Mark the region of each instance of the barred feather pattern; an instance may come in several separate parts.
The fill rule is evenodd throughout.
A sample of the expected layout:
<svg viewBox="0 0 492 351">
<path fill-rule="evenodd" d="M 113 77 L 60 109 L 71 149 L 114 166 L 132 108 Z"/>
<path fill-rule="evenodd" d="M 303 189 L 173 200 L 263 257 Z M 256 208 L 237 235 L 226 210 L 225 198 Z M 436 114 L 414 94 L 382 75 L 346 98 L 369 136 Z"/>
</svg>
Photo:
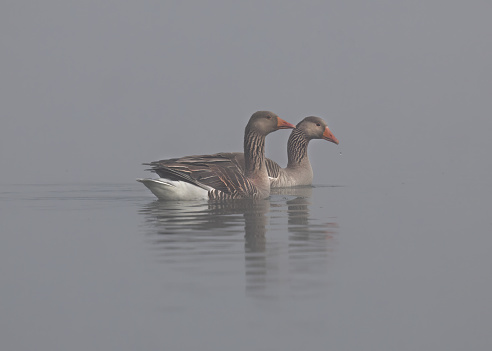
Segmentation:
<svg viewBox="0 0 492 351">
<path fill-rule="evenodd" d="M 304 158 L 308 157 L 307 154 L 307 149 L 309 141 L 306 137 L 302 130 L 298 129 L 293 129 L 288 141 L 288 166 L 291 165 L 297 164 L 302 162 Z"/>
<path fill-rule="evenodd" d="M 268 158 L 265 158 L 265 163 L 269 178 L 278 178 L 280 174 L 281 167 L 274 161 Z"/>
<path fill-rule="evenodd" d="M 265 157 L 265 136 L 246 130 L 245 133 L 244 144 L 244 148 L 245 172 L 247 176 L 262 169 L 262 167 Z"/>
<path fill-rule="evenodd" d="M 210 200 L 219 201 L 226 200 L 239 199 L 243 199 L 246 197 L 238 193 L 227 194 L 217 189 L 214 189 L 209 191 L 208 195 Z M 254 196 L 251 198 L 255 198 Z"/>
<path fill-rule="evenodd" d="M 208 190 L 209 199 L 218 200 L 246 198 L 258 198 L 258 192 L 256 187 L 244 172 L 243 165 L 237 161 L 238 154 L 234 153 L 220 153 L 211 155 L 197 155 L 151 162 L 146 164 L 151 167 L 149 171 L 156 173 L 161 177 L 176 180 L 184 181 L 198 186 L 204 189 Z"/>
</svg>

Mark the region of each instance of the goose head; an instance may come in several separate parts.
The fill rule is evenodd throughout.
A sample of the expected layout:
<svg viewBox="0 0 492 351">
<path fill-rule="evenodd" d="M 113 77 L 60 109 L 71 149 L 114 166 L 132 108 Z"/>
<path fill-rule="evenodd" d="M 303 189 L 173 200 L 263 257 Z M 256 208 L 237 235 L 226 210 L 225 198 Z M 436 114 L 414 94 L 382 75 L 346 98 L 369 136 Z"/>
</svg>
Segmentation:
<svg viewBox="0 0 492 351">
<path fill-rule="evenodd" d="M 319 117 L 311 116 L 305 118 L 297 124 L 296 128 L 303 132 L 308 140 L 315 139 L 323 139 L 334 143 L 338 145 L 339 143 L 338 139 L 335 137 L 328 127 L 325 121 Z"/>
<path fill-rule="evenodd" d="M 279 117 L 275 113 L 268 111 L 256 111 L 251 117 L 246 127 L 246 131 L 247 130 L 253 131 L 261 135 L 265 136 L 274 131 L 281 129 L 296 128 L 293 124 L 287 122 Z"/>
</svg>

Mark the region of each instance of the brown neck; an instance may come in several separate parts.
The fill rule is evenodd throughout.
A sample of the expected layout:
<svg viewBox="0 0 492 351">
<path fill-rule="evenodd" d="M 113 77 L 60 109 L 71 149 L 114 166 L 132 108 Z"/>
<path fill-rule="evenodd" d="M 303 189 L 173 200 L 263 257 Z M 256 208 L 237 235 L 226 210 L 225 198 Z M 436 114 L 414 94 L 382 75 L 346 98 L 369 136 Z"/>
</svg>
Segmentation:
<svg viewBox="0 0 492 351">
<path fill-rule="evenodd" d="M 287 150 L 288 154 L 288 163 L 287 167 L 290 168 L 295 167 L 301 164 L 307 160 L 309 162 L 307 151 L 308 144 L 310 140 L 306 138 L 305 134 L 299 129 L 293 129 L 293 130 L 288 140 Z"/>
<path fill-rule="evenodd" d="M 245 132 L 244 141 L 245 172 L 245 176 L 249 176 L 260 171 L 260 170 L 265 169 L 265 136 L 257 133 L 246 128 Z"/>
</svg>

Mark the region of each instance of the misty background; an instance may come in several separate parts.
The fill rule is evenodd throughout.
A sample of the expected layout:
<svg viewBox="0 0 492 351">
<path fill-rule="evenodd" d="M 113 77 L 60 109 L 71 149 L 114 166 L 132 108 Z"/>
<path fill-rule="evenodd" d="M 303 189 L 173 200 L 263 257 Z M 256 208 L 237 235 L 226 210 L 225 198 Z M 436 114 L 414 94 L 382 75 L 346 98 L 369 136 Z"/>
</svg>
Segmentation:
<svg viewBox="0 0 492 351">
<path fill-rule="evenodd" d="M 48 350 L 165 350 L 326 350 L 329 344 L 333 350 L 488 350 L 492 344 L 492 283 L 490 272 L 492 185 L 492 2 L 443 0 L 389 1 L 199 1 L 3 0 L 0 4 L 0 298 L 0 338 L 3 349 Z M 242 150 L 244 128 L 252 112 L 269 109 L 293 124 L 312 114 L 324 118 L 341 145 L 315 139 L 308 148 L 316 187 L 283 191 L 263 201 L 225 204 L 159 202 L 136 178 L 150 176 L 142 162 L 180 156 Z M 285 166 L 288 129 L 267 136 L 266 155 Z"/>
<path fill-rule="evenodd" d="M 0 183 L 127 182 L 148 175 L 141 163 L 158 159 L 224 151 L 241 151 L 244 127 L 251 114 L 258 110 L 271 110 L 293 124 L 310 115 L 322 116 L 340 142 L 340 146 L 322 141 L 312 141 L 309 152 L 315 173 L 314 184 L 342 185 L 415 180 L 450 181 L 488 179 L 492 170 L 490 132 L 492 125 L 492 22 L 490 18 L 492 3 L 481 1 L 302 1 L 187 1 L 2 1 L 0 14 L 1 74 Z M 285 166 L 288 131 L 278 131 L 267 138 L 267 155 Z"/>
</svg>

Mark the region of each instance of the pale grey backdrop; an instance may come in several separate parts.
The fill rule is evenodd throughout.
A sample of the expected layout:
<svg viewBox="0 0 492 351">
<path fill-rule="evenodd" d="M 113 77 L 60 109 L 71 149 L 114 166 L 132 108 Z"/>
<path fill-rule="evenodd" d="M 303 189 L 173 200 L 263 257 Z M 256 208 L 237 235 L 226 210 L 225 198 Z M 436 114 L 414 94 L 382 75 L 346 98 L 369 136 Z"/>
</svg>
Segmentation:
<svg viewBox="0 0 492 351">
<path fill-rule="evenodd" d="M 490 272 L 492 185 L 492 98 L 492 1 L 193 1 L 9 1 L 0 1 L 0 341 L 4 350 L 180 350 L 326 350 L 328 345 L 334 350 L 489 350 L 492 343 L 492 282 Z M 317 185 L 344 185 L 340 187 L 316 186 L 310 196 L 274 195 L 255 211 L 236 207 L 161 203 L 134 179 L 146 175 L 142 162 L 191 154 L 241 150 L 244 125 L 254 111 L 268 108 L 294 124 L 308 114 L 324 117 L 341 144 L 313 141 L 310 152 Z M 267 138 L 267 154 L 285 165 L 288 131 L 278 131 Z"/>
<path fill-rule="evenodd" d="M 247 1 L 2 1 L 0 15 L 1 61 L 1 112 L 0 145 L 1 183 L 124 182 L 146 175 L 139 163 L 161 158 L 241 149 L 243 128 L 251 113 L 260 109 L 270 109 L 294 124 L 307 114 L 324 117 L 340 142 L 340 147 L 319 140 L 311 145 L 310 152 L 315 170 L 315 184 L 346 184 L 377 181 L 384 174 L 391 174 L 395 181 L 409 181 L 414 175 L 438 180 L 445 174 L 489 176 L 492 168 L 489 155 L 492 105 L 492 39 L 491 3 L 482 1 Z M 280 131 L 268 138 L 267 154 L 282 163 L 286 161 L 285 148 L 288 132 Z"/>
</svg>

